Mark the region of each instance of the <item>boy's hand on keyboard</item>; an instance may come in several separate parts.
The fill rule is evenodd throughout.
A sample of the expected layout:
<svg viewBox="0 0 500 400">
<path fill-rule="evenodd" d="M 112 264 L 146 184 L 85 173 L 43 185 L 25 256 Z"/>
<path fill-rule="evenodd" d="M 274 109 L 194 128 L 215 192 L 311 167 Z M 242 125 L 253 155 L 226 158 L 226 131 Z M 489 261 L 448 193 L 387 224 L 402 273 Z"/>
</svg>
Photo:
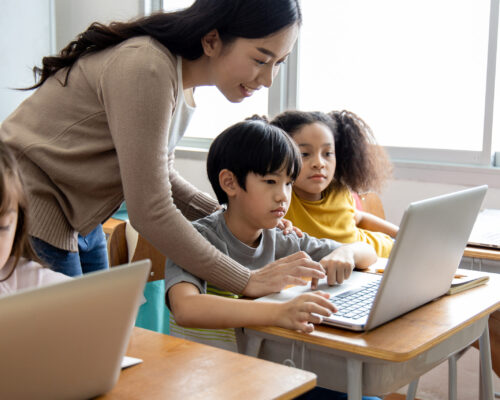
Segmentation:
<svg viewBox="0 0 500 400">
<path fill-rule="evenodd" d="M 337 311 L 336 307 L 328 300 L 330 296 L 326 292 L 316 291 L 318 292 L 306 293 L 301 295 L 291 300 L 281 304 L 276 315 L 276 321 L 275 325 L 285 328 L 309 333 L 314 330 L 314 324 L 318 324 L 322 322 L 322 316 L 328 316 Z"/>
<path fill-rule="evenodd" d="M 341 284 L 345 280 L 349 278 L 355 266 L 354 255 L 352 249 L 348 246 L 341 246 L 319 261 L 324 268 L 327 275 L 327 283 L 330 285 L 337 283 Z"/>
</svg>

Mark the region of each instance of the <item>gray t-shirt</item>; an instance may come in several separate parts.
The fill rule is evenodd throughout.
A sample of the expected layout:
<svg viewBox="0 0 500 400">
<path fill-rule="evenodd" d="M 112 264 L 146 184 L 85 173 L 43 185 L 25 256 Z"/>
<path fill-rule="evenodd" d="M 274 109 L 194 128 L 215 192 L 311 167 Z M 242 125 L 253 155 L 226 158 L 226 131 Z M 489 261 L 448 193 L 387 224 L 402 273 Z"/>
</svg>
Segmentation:
<svg viewBox="0 0 500 400">
<path fill-rule="evenodd" d="M 318 261 L 340 246 L 338 242 L 328 239 L 318 239 L 305 234 L 300 239 L 294 232 L 286 235 L 278 228 L 263 230 L 258 247 L 254 248 L 247 245 L 238 240 L 230 231 L 225 222 L 223 211 L 217 211 L 211 215 L 193 222 L 193 226 L 211 243 L 222 252 L 251 270 L 255 270 L 261 268 L 277 259 L 287 256 L 299 251 L 305 251 L 313 260 Z M 188 282 L 193 284 L 199 289 L 200 293 L 207 293 L 207 282 L 189 273 L 168 259 L 165 270 L 165 286 L 166 294 L 173 285 L 182 282 Z M 167 306 L 169 306 L 167 296 Z"/>
</svg>

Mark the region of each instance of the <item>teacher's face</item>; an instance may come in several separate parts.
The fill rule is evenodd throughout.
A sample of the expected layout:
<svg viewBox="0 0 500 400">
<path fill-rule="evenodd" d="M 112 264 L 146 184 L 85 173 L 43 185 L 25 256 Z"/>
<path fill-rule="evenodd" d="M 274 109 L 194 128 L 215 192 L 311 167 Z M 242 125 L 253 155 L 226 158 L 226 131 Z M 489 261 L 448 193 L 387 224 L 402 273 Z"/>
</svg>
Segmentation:
<svg viewBox="0 0 500 400">
<path fill-rule="evenodd" d="M 292 50 L 298 34 L 298 28 L 295 24 L 263 38 L 255 39 L 238 38 L 224 46 L 218 37 L 210 55 L 210 72 L 212 82 L 230 102 L 240 102 L 249 97 L 256 91 L 264 87 L 270 87 L 282 64 Z"/>
</svg>

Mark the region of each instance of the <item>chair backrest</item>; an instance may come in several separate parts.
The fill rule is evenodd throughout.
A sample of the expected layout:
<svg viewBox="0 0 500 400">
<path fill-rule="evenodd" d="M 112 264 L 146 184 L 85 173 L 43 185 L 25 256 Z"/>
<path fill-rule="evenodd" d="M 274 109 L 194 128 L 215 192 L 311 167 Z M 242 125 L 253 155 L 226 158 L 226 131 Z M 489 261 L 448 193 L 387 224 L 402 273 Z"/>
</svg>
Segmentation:
<svg viewBox="0 0 500 400">
<path fill-rule="evenodd" d="M 136 248 L 133 256 L 131 261 L 136 261 L 146 259 L 150 259 L 152 263 L 150 275 L 148 281 L 153 281 L 160 280 L 164 279 L 165 266 L 166 260 L 166 256 L 164 255 L 142 236 L 139 234 Z"/>
<path fill-rule="evenodd" d="M 110 266 L 120 265 L 128 262 L 137 261 L 145 259 L 151 259 L 152 265 L 150 275 L 147 281 L 152 281 L 164 279 L 164 269 L 166 260 L 166 256 L 158 250 L 148 241 L 134 230 L 128 221 L 122 221 L 114 219 L 110 219 L 104 223 L 104 230 L 108 235 L 108 240 L 107 244 L 108 248 L 109 262 Z"/>
<path fill-rule="evenodd" d="M 125 235 L 126 221 L 118 220 L 111 218 L 103 224 L 104 231 L 108 237 L 107 240 L 107 246 L 109 262 L 110 266 L 115 266 L 127 263 L 129 261 L 128 256 L 128 248 Z"/>
<path fill-rule="evenodd" d="M 381 200 L 378 194 L 374 192 L 367 192 L 369 193 L 360 194 L 359 197 L 361 202 L 362 210 L 384 219 L 385 219 L 385 214 L 383 205 Z"/>
</svg>

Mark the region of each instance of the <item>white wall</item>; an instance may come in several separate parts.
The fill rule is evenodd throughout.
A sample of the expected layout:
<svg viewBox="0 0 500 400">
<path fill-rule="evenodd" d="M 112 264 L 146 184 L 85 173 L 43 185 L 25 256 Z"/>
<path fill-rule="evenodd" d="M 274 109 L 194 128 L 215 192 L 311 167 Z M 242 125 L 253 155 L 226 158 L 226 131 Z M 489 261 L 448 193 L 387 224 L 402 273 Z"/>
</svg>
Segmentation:
<svg viewBox="0 0 500 400">
<path fill-rule="evenodd" d="M 13 88 L 19 88 L 31 86 L 35 83 L 32 70 L 33 66 L 40 65 L 43 56 L 50 54 L 51 50 L 51 13 L 50 0 L 24 0 L 21 5 L 19 0 L 0 0 L 0 51 L 2 55 L 0 65 L 0 122 L 16 108 L 31 92 L 13 90 Z"/>
<path fill-rule="evenodd" d="M 56 29 L 55 36 L 56 40 L 56 50 L 59 51 L 71 41 L 79 33 L 83 31 L 93 22 L 98 22 L 106 24 L 115 21 L 125 21 L 143 14 L 143 0 L 54 0 L 55 7 Z"/>
<path fill-rule="evenodd" d="M 466 188 L 468 186 L 462 185 L 454 185 L 404 180 L 391 180 L 383 191 L 381 196 L 387 219 L 398 225 L 407 206 L 410 202 L 427 198 Z M 177 153 L 175 165 L 178 171 L 189 181 L 201 190 L 211 194 L 215 198 L 206 174 L 205 160 L 194 160 Z M 495 208 L 500 209 L 500 189 L 494 188 L 490 188 L 483 204 L 483 208 Z M 477 182 L 478 186 L 483 183 Z"/>
<path fill-rule="evenodd" d="M 142 14 L 144 9 L 144 0 L 22 0 L 0 0 L 0 51 L 2 55 L 2 61 L 0 65 L 0 122 L 6 118 L 32 91 L 17 91 L 9 88 L 27 87 L 35 84 L 32 69 L 34 65 L 41 66 L 42 57 L 58 52 L 94 21 L 106 23 L 116 20 L 128 20 Z"/>
<path fill-rule="evenodd" d="M 447 193 L 458 190 L 464 189 L 470 186 L 423 182 L 404 180 L 393 180 L 384 190 L 381 197 L 385 210 L 387 219 L 392 222 L 398 224 L 407 206 L 410 202 L 427 198 Z M 483 203 L 483 208 L 495 208 L 500 209 L 500 189 L 490 187 Z M 478 186 L 483 182 L 477 182 Z"/>
</svg>

